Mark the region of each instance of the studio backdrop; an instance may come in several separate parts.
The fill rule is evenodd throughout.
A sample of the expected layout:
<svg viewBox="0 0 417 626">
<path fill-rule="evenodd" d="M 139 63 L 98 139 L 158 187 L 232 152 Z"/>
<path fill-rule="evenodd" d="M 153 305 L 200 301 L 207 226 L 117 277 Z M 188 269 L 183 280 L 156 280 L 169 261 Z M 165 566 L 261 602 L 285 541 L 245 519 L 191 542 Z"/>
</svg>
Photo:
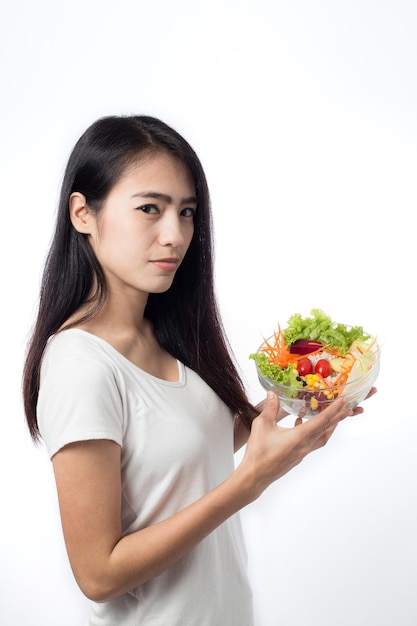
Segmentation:
<svg viewBox="0 0 417 626">
<path fill-rule="evenodd" d="M 89 124 L 103 115 L 141 113 L 159 116 L 184 135 L 198 152 L 208 176 L 214 216 L 217 293 L 230 343 L 252 401 L 265 397 L 249 355 L 296 311 L 307 316 L 312 308 L 320 308 L 338 321 L 363 327 L 377 336 L 383 350 L 377 395 L 365 403 L 365 414 L 344 421 L 324 449 L 314 453 L 242 512 L 258 626 L 415 626 L 417 622 L 416 460 L 417 422 L 415 383 L 416 290 L 417 52 L 417 8 L 413 0 L 316 0 L 135 1 L 79 0 L 65 2 L 18 0 L 1 8 L 0 73 L 2 87 L 0 128 L 1 286 L 1 350 L 2 430 L 0 459 L 2 492 L 0 582 L 0 623 L 4 626 L 74 626 L 84 624 L 89 604 L 73 581 L 63 542 L 51 464 L 43 447 L 33 446 L 25 427 L 20 391 L 25 345 L 35 315 L 41 273 L 53 226 L 62 172 L 74 142 Z"/>
</svg>

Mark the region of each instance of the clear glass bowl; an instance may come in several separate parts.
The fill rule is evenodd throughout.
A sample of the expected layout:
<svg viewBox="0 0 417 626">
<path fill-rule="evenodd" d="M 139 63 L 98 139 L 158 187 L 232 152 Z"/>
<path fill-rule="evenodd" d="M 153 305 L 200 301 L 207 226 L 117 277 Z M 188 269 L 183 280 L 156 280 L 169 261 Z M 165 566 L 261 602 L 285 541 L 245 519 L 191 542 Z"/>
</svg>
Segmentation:
<svg viewBox="0 0 417 626">
<path fill-rule="evenodd" d="M 261 374 L 257 366 L 258 379 L 263 388 L 268 391 L 271 390 L 279 397 L 281 408 L 291 414 L 307 418 L 313 416 L 327 407 L 336 399 L 343 396 L 347 401 L 348 408 L 353 409 L 365 399 L 375 382 L 378 376 L 380 367 L 380 350 L 377 345 L 373 350 L 375 361 L 371 368 L 367 372 L 343 385 L 314 389 L 306 386 L 301 388 L 287 386 L 275 382 Z M 265 344 L 262 344 L 257 351 L 260 352 Z"/>
</svg>

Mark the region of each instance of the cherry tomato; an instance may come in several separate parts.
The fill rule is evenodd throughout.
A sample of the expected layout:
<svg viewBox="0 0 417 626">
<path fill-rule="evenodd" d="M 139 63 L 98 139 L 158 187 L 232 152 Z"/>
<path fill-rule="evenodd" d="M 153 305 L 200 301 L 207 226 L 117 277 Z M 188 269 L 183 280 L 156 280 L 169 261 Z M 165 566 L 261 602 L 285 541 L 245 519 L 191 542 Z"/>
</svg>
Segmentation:
<svg viewBox="0 0 417 626">
<path fill-rule="evenodd" d="M 325 359 L 319 359 L 316 363 L 315 368 L 315 372 L 321 376 L 322 378 L 326 378 L 330 375 L 331 371 L 331 367 L 329 362 Z"/>
<path fill-rule="evenodd" d="M 309 358 L 303 358 L 297 361 L 297 370 L 300 376 L 304 376 L 313 372 L 313 366 Z"/>
</svg>

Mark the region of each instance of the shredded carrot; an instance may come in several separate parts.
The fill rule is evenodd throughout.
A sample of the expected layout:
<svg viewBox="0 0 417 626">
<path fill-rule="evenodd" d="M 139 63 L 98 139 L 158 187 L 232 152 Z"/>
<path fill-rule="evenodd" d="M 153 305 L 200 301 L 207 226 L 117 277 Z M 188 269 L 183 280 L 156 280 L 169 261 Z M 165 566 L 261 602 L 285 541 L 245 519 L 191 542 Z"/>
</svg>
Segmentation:
<svg viewBox="0 0 417 626">
<path fill-rule="evenodd" d="M 345 384 L 348 379 L 348 375 L 351 371 L 356 361 L 356 357 L 349 351 L 346 356 L 352 357 L 350 360 L 351 362 L 349 367 L 344 367 L 342 371 L 333 383 L 333 386 L 340 386 Z M 365 352 L 361 350 L 357 345 L 356 348 L 360 354 L 366 353 L 372 350 L 376 343 L 376 338 L 374 338 L 371 344 L 367 348 Z"/>
<path fill-rule="evenodd" d="M 318 373 L 316 372 L 315 371 L 315 376 L 317 376 L 321 384 L 325 387 L 331 387 L 333 386 L 333 382 L 332 384 L 328 384 L 330 383 Z"/>
<path fill-rule="evenodd" d="M 333 383 L 333 384 L 331 385 L 335 387 L 343 385 L 347 382 L 348 378 L 348 373 L 342 371 Z"/>
<path fill-rule="evenodd" d="M 280 326 L 278 326 L 278 331 L 274 331 L 274 342 L 272 345 L 266 340 L 264 340 L 264 345 L 261 350 L 268 355 L 271 364 L 279 364 L 280 368 L 282 369 L 286 367 L 290 364 L 296 362 L 299 355 L 291 354 L 285 342 L 282 330 Z"/>
<path fill-rule="evenodd" d="M 305 354 L 299 354 L 291 353 L 285 341 L 283 332 L 278 324 L 278 331 L 274 331 L 273 342 L 272 344 L 264 339 L 264 345 L 260 350 L 268 355 L 270 364 L 278 364 L 282 369 L 291 364 L 296 364 L 301 359 L 313 356 L 321 353 L 325 350 L 330 352 L 330 346 L 324 345 L 317 349 Z M 338 355 L 339 351 L 332 348 L 332 354 Z"/>
<path fill-rule="evenodd" d="M 339 348 L 336 348 L 329 345 L 326 345 L 322 347 L 325 348 L 326 352 L 333 355 L 334 357 L 338 357 L 341 356 L 341 352 Z"/>
</svg>

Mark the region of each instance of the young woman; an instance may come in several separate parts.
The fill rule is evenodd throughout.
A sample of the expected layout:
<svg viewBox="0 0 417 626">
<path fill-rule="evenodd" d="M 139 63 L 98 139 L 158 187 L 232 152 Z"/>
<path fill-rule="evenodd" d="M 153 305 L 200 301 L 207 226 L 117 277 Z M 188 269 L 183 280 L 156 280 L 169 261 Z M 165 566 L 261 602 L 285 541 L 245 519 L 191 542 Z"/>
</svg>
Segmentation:
<svg viewBox="0 0 417 626">
<path fill-rule="evenodd" d="M 250 626 L 252 622 L 251 594 L 245 570 L 245 552 L 238 512 L 312 451 L 325 444 L 341 419 L 352 413 L 339 400 L 319 415 L 288 430 L 277 426 L 279 402 L 272 393 L 258 409 L 250 404 L 234 364 L 221 324 L 213 288 L 212 235 L 208 188 L 202 166 L 190 145 L 175 131 L 154 117 L 105 117 L 89 127 L 74 148 L 64 176 L 55 233 L 45 267 L 37 317 L 24 370 L 24 402 L 29 428 L 34 440 L 43 439 L 52 460 L 66 545 L 73 573 L 82 591 L 94 602 L 89 625 L 116 626 Z M 233 452 L 246 443 L 246 452 L 239 466 L 234 469 Z"/>
</svg>

